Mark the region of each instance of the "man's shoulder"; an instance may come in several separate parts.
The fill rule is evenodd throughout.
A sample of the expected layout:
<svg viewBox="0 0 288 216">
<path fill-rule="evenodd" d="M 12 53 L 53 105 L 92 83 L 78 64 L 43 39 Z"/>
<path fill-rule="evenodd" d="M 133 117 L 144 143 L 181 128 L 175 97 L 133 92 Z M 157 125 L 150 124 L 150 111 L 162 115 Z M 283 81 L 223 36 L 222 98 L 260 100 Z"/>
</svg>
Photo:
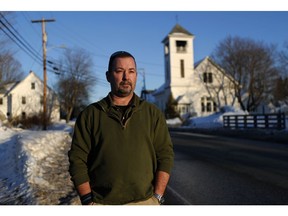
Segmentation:
<svg viewBox="0 0 288 216">
<path fill-rule="evenodd" d="M 102 106 L 103 108 L 103 103 L 99 103 L 103 100 L 101 100 L 96 102 L 91 103 L 84 108 L 81 112 L 81 114 L 89 114 L 94 112 L 98 112 L 102 110 L 103 109 Z"/>
<path fill-rule="evenodd" d="M 156 105 L 144 99 L 141 99 L 143 104 L 146 106 L 150 107 L 154 109 L 159 109 Z"/>
</svg>

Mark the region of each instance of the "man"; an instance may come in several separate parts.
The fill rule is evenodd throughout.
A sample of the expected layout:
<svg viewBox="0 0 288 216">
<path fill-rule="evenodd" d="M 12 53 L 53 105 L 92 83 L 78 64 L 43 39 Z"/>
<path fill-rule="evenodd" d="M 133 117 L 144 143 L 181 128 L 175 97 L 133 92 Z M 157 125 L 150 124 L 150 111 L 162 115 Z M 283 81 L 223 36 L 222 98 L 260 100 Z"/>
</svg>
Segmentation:
<svg viewBox="0 0 288 216">
<path fill-rule="evenodd" d="M 142 204 L 146 205 L 153 204 L 161 204 L 163 201 L 163 195 L 169 180 L 174 158 L 173 148 L 164 116 L 155 106 L 139 98 L 134 92 L 137 79 L 136 60 L 130 53 L 123 51 L 118 51 L 111 55 L 106 76 L 108 82 L 110 83 L 111 89 L 110 93 L 103 99 L 88 106 L 78 117 L 75 125 L 73 138 L 69 156 L 70 165 L 69 170 L 73 182 L 77 190 L 83 205 L 90 204 Z"/>
</svg>

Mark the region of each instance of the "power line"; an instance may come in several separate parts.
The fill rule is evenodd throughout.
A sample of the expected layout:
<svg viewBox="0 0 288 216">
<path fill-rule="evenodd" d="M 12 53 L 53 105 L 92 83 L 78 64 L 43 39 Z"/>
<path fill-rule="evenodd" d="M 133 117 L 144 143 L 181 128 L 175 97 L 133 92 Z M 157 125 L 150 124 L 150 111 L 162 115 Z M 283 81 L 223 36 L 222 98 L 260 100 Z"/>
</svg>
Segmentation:
<svg viewBox="0 0 288 216">
<path fill-rule="evenodd" d="M 57 33 L 57 38 L 62 38 L 66 41 L 77 42 L 75 43 L 83 45 L 87 44 L 91 47 L 98 47 L 96 46 L 94 41 L 91 41 L 84 37 L 80 35 L 78 31 L 74 31 L 66 25 L 61 22 L 61 20 L 57 20 L 57 22 L 55 25 L 55 27 L 59 30 L 55 33 Z M 152 66 L 163 67 L 163 64 L 156 63 L 146 62 L 139 60 L 137 60 L 137 63 L 139 63 L 143 65 L 140 67 L 144 68 L 147 66 Z M 94 52 L 92 52 L 91 55 L 97 57 L 105 58 L 109 58 L 109 55 L 102 54 L 98 54 Z M 163 75 L 161 74 L 149 73 L 149 71 L 146 75 L 159 77 L 163 77 Z M 55 60 L 50 60 L 54 63 L 53 67 L 58 64 L 59 65 Z M 106 68 L 106 66 L 103 66 L 103 68 Z M 53 70 L 53 68 L 50 69 Z"/>
<path fill-rule="evenodd" d="M 10 23 L 3 15 L 1 12 L 0 14 L 3 20 L 4 21 L 0 20 L 1 25 L 2 23 L 3 28 L 1 28 L 1 29 L 9 39 L 13 41 L 16 45 L 28 55 L 36 62 L 40 65 L 42 66 L 42 59 L 40 56 L 39 52 L 34 49 L 29 43 Z M 54 72 L 55 74 L 55 67 L 48 66 L 52 68 L 50 69 L 46 69 L 50 71 L 48 72 Z M 5 21 L 6 23 L 2 22 Z"/>
<path fill-rule="evenodd" d="M 18 38 L 20 37 L 22 38 L 21 36 L 17 36 L 16 34 L 20 35 L 13 27 L 13 30 L 17 32 L 16 33 L 14 32 L 0 19 L 0 23 L 1 23 L 3 27 L 1 28 L 0 28 L 5 34 L 7 36 L 22 50 L 32 58 L 39 63 L 39 60 L 41 63 L 41 58 L 36 54 L 35 53 L 35 49 L 34 51 L 32 47 L 25 39 L 25 42 L 21 41 L 23 40 Z M 9 25 L 11 26 L 11 24 L 6 20 L 4 16 L 0 13 L 0 14 L 5 20 L 8 24 Z"/>
<path fill-rule="evenodd" d="M 18 36 L 21 38 L 19 39 L 30 52 L 34 54 L 33 55 L 37 57 L 38 58 L 40 54 L 30 45 L 24 37 L 22 37 L 22 36 L 11 24 L 3 15 L 4 14 L 0 13 L 1 16 L 6 22 L 9 26 L 9 28 L 7 28 L 10 32 L 10 27 L 15 33 L 15 34 L 11 33 L 16 37 Z M 17 34 L 18 35 L 16 36 L 14 35 Z M 25 42 L 22 42 L 23 41 Z"/>
<path fill-rule="evenodd" d="M 40 56 L 39 52 L 35 50 L 23 36 L 17 31 L 5 17 L 1 12 L 0 14 L 1 18 L 0 21 L 1 25 L 2 23 L 3 28 L 1 28 L 1 29 L 9 39 L 13 41 L 18 47 L 28 55 L 36 62 L 40 65 L 42 66 L 42 59 Z M 50 71 L 48 72 L 54 72 L 55 74 L 55 67 L 51 67 L 50 65 L 48 66 L 52 68 L 50 69 L 48 68 L 46 69 Z M 1 20 L 2 18 L 3 20 L 3 21 Z M 5 23 L 3 22 L 4 20 L 5 22 Z"/>
</svg>

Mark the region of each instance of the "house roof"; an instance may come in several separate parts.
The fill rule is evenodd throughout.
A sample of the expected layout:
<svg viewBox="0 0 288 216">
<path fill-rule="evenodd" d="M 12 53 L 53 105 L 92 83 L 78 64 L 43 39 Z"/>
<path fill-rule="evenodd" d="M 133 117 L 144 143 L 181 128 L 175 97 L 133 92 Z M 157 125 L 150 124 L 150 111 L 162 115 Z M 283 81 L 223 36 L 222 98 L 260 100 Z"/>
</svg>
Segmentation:
<svg viewBox="0 0 288 216">
<path fill-rule="evenodd" d="M 13 82 L 5 84 L 0 90 L 0 93 L 4 94 L 5 97 L 11 90 L 15 88 L 15 86 L 17 86 L 20 81 L 15 81 L 17 82 Z"/>
<path fill-rule="evenodd" d="M 29 73 L 23 80 L 11 83 L 6 84 L 4 87 L 4 89 L 2 89 L 0 93 L 4 93 L 4 96 L 6 96 L 17 87 L 20 83 L 25 81 L 29 76 L 33 75 L 43 83 L 43 81 L 32 71 L 29 72 Z M 53 90 L 48 86 L 47 84 L 47 88 L 50 90 Z"/>
</svg>

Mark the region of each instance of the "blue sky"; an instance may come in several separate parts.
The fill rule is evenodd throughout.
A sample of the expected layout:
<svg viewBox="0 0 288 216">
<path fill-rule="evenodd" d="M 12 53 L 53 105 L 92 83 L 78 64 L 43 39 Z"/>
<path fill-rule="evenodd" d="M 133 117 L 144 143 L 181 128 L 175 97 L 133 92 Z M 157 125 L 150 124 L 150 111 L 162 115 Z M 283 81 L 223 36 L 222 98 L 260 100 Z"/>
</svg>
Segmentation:
<svg viewBox="0 0 288 216">
<path fill-rule="evenodd" d="M 32 24 L 30 20 L 49 19 L 54 18 L 57 21 L 46 24 L 46 30 L 48 35 L 47 52 L 47 59 L 56 62 L 63 49 L 58 47 L 64 45 L 69 48 L 78 47 L 83 48 L 89 52 L 93 58 L 94 64 L 94 71 L 98 81 L 91 96 L 91 101 L 97 100 L 104 96 L 109 92 L 110 88 L 105 78 L 105 74 L 109 57 L 112 52 L 119 50 L 126 50 L 132 53 L 136 57 L 138 69 L 145 70 L 146 78 L 146 88 L 153 89 L 160 87 L 164 82 L 164 57 L 162 41 L 177 23 L 195 35 L 194 44 L 194 57 L 195 62 L 211 54 L 219 42 L 229 35 L 234 36 L 246 37 L 269 44 L 276 44 L 280 50 L 284 43 L 288 41 L 288 30 L 287 26 L 288 18 L 288 11 L 205 11 L 102 11 L 73 11 L 75 12 L 54 10 L 48 11 L 20 11 L 15 12 L 12 17 L 14 17 L 12 22 L 15 28 L 18 32 L 33 48 L 39 52 L 40 57 L 42 57 L 42 45 L 41 24 Z M 17 51 L 17 58 L 21 62 L 23 70 L 26 75 L 31 70 L 37 73 L 41 79 L 43 75 L 42 65 L 36 62 L 18 47 L 14 46 Z M 58 77 L 54 74 L 48 71 L 48 84 L 53 87 Z M 143 78 L 139 73 L 136 93 L 140 94 Z"/>
</svg>

